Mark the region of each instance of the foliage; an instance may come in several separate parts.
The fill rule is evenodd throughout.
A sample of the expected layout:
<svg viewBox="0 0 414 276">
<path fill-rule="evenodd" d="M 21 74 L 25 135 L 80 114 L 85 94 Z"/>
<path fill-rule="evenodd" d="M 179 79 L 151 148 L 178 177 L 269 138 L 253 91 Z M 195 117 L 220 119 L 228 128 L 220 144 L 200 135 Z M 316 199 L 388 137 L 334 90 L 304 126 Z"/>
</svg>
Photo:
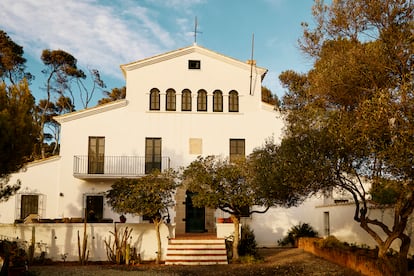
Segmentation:
<svg viewBox="0 0 414 276">
<path fill-rule="evenodd" d="M 34 78 L 29 72 L 25 72 L 26 66 L 25 67 L 26 60 L 23 56 L 24 54 L 23 47 L 17 44 L 2 30 L 0 30 L 0 79 L 4 81 L 8 80 L 12 85 L 16 84 L 25 78 L 28 82 Z"/>
<path fill-rule="evenodd" d="M 297 187 L 287 180 L 285 171 L 289 171 L 291 165 L 291 161 L 286 162 L 284 154 L 280 149 L 279 146 L 274 143 L 273 139 L 267 139 L 264 145 L 255 149 L 248 157 L 248 165 L 250 184 L 258 191 L 258 195 L 266 200 L 269 206 L 278 206 L 287 207 L 296 206 L 301 203 L 308 196 L 310 191 L 305 189 L 301 186 Z"/>
<path fill-rule="evenodd" d="M 319 247 L 322 248 L 334 248 L 345 249 L 347 246 L 339 240 L 334 236 L 331 235 L 323 239 L 320 239 L 318 242 Z"/>
<path fill-rule="evenodd" d="M 280 79 L 288 91 L 283 100 L 282 108 L 286 113 L 287 124 L 286 135 L 279 148 L 281 162 L 289 165 L 284 168 L 284 180 L 295 188 L 301 187 L 311 193 L 327 191 L 335 187 L 351 192 L 355 203 L 354 218 L 364 230 L 374 238 L 379 247 L 378 256 L 386 261 L 386 253 L 394 241 L 400 240 L 400 273 L 404 274 L 410 239 L 404 232 L 409 218 L 414 208 L 413 162 L 414 128 L 414 109 L 413 78 L 414 54 L 413 31 L 414 5 L 411 1 L 400 0 L 386 1 L 362 0 L 334 1 L 327 7 L 322 1 L 316 0 L 313 10 L 315 24 L 311 29 L 306 23 L 300 45 L 304 53 L 314 60 L 313 68 L 306 74 L 299 74 L 289 70 L 281 74 Z M 370 217 L 371 196 L 379 204 L 390 204 L 394 212 L 393 225 L 388 225 L 375 218 Z M 373 190 L 369 190 L 367 183 L 371 184 Z"/>
<path fill-rule="evenodd" d="M 38 152 L 42 159 L 46 157 L 46 143 L 47 138 L 55 140 L 55 146 L 53 147 L 52 154 L 56 154 L 59 146 L 59 125 L 53 121 L 52 117 L 65 113 L 75 111 L 75 96 L 74 87 L 77 87 L 78 95 L 83 105 L 83 108 L 87 108 L 96 90 L 105 88 L 106 86 L 102 79 L 98 70 L 88 68 L 89 80 L 87 74 L 82 69 L 78 68 L 77 59 L 69 53 L 62 50 L 56 50 L 44 49 L 40 58 L 46 67 L 42 71 L 46 78 L 45 87 L 46 97 L 40 100 L 38 106 L 39 120 L 42 130 L 39 137 L 39 146 L 40 152 Z M 92 83 L 86 86 L 87 79 Z M 47 133 L 52 133 L 52 137 L 48 137 Z"/>
<path fill-rule="evenodd" d="M 258 254 L 257 243 L 255 239 L 255 235 L 253 230 L 247 224 L 243 224 L 241 228 L 241 234 L 240 241 L 238 247 L 238 252 L 240 256 L 250 256 L 253 258 L 258 258 Z"/>
<path fill-rule="evenodd" d="M 295 246 L 297 242 L 297 240 L 301 237 L 317 237 L 318 235 L 317 231 L 314 230 L 312 226 L 307 223 L 299 223 L 298 225 L 292 226 L 289 230 L 287 234 L 288 235 L 283 238 L 284 239 L 278 240 L 278 245 L 281 246 L 288 246 L 286 245 Z"/>
<path fill-rule="evenodd" d="M 104 91 L 104 93 L 106 96 L 106 97 L 101 99 L 98 101 L 98 105 L 99 105 L 114 101 L 121 99 L 125 99 L 126 95 L 126 87 L 124 86 L 120 88 L 113 88 L 110 92 L 108 91 Z"/>
<path fill-rule="evenodd" d="M 119 213 L 127 213 L 137 215 L 146 215 L 154 219 L 167 214 L 169 207 L 173 207 L 175 202 L 173 198 L 173 194 L 177 186 L 175 179 L 175 174 L 173 171 L 157 172 L 157 171 L 137 179 L 126 179 L 124 178 L 117 181 L 112 185 L 106 196 L 108 203 L 112 208 L 115 211 Z"/>
<path fill-rule="evenodd" d="M 3 260 L 3 264 L 1 268 L 0 275 L 9 275 L 9 268 L 12 267 L 25 267 L 27 260 L 27 256 L 26 252 L 23 247 L 16 242 L 12 242 L 5 240 L 1 240 L 0 243 L 0 256 Z"/>
<path fill-rule="evenodd" d="M 204 207 L 217 208 L 232 215 L 237 218 L 240 218 L 246 206 L 251 207 L 255 205 L 264 206 L 266 210 L 272 204 L 264 196 L 260 187 L 250 182 L 251 177 L 249 175 L 248 165 L 246 159 L 242 158 L 232 162 L 213 156 L 202 157 L 200 156 L 188 166 L 184 170 L 181 177 L 186 188 L 190 191 L 196 193 L 193 197 L 193 204 L 197 207 Z M 256 210 L 250 208 L 249 213 L 259 213 L 264 211 Z"/>
<path fill-rule="evenodd" d="M 161 256 L 161 243 L 159 227 L 163 223 L 163 219 L 168 216 L 168 208 L 173 207 L 175 203 L 173 195 L 177 187 L 176 176 L 176 172 L 170 170 L 161 172 L 156 171 L 137 179 L 121 179 L 117 181 L 111 186 L 111 190 L 108 191 L 106 195 L 107 201 L 114 211 L 121 213 L 127 213 L 137 215 L 146 215 L 152 218 L 156 231 L 158 247 L 157 256 L 157 263 L 159 263 Z"/>
<path fill-rule="evenodd" d="M 272 173 L 276 171 L 272 167 L 273 161 L 272 157 L 276 156 L 269 144 L 269 147 L 255 150 L 255 152 L 247 158 L 240 158 L 231 162 L 216 156 L 199 157 L 184 169 L 181 177 L 186 189 L 196 194 L 192 197 L 194 206 L 201 207 L 217 208 L 230 214 L 234 225 L 234 236 L 239 238 L 239 224 L 241 216 L 248 206 L 249 215 L 255 213 L 264 213 L 272 206 L 276 205 L 283 206 L 291 206 L 297 204 L 302 198 L 295 190 L 283 184 L 278 177 Z M 234 259 L 238 259 L 238 255 L 237 251 L 239 239 L 235 239 L 233 243 L 233 255 Z"/>
<path fill-rule="evenodd" d="M 261 91 L 261 97 L 262 101 L 270 104 L 276 106 L 274 107 L 279 107 L 280 105 L 280 101 L 276 94 L 273 94 L 271 90 L 265 86 L 262 86 Z"/>
<path fill-rule="evenodd" d="M 8 175 L 19 170 L 30 160 L 36 141 L 38 130 L 39 129 L 34 119 L 34 99 L 28 87 L 28 82 L 24 80 L 16 85 L 7 86 L 4 82 L 0 83 L 0 128 L 2 132 L 0 140 L 0 200 L 6 200 L 20 188 L 20 181 L 12 185 L 8 185 Z"/>
</svg>

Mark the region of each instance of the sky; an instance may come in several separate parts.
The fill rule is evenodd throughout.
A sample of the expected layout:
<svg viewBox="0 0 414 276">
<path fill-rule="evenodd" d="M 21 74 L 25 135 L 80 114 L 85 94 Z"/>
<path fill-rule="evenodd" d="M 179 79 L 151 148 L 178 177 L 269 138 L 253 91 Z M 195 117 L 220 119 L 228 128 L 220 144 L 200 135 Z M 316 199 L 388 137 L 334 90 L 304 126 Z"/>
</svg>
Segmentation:
<svg viewBox="0 0 414 276">
<path fill-rule="evenodd" d="M 252 38 L 254 33 L 253 56 L 259 66 L 269 70 L 263 83 L 281 98 L 284 93 L 278 79 L 279 73 L 290 69 L 300 72 L 308 72 L 313 62 L 301 52 L 298 46 L 298 40 L 302 34 L 301 22 L 312 23 L 311 8 L 314 0 L 124 0 L 120 1 L 106 0 L 69 0 L 65 1 L 47 0 L 0 0 L 0 28 L 7 33 L 12 40 L 24 48 L 28 71 L 35 75 L 35 80 L 31 85 L 32 92 L 37 99 L 42 98 L 44 93 L 41 88 L 45 82 L 45 77 L 41 74 L 42 66 L 40 58 L 43 49 L 63 50 L 73 55 L 81 68 L 98 69 L 107 86 L 107 90 L 126 85 L 120 69 L 120 65 L 192 45 L 195 39 L 194 34 L 195 19 L 197 16 L 197 44 L 230 57 L 243 61 L 250 59 L 252 51 Z M 94 103 L 105 95 L 99 92 L 95 96 Z"/>
</svg>

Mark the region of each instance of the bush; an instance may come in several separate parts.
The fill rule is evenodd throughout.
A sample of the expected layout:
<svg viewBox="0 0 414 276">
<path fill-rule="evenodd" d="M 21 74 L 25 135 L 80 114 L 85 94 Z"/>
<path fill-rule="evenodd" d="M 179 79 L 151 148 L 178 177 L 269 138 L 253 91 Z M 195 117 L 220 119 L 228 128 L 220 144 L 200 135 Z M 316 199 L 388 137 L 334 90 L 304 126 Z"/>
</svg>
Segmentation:
<svg viewBox="0 0 414 276">
<path fill-rule="evenodd" d="M 320 240 L 318 243 L 320 248 L 331 248 L 346 249 L 347 247 L 345 244 L 340 241 L 334 236 L 329 236 L 325 238 Z"/>
<path fill-rule="evenodd" d="M 284 239 L 278 240 L 278 245 L 281 246 L 296 246 L 296 243 L 299 237 L 317 237 L 318 235 L 317 231 L 316 231 L 307 223 L 298 223 L 300 224 L 294 226 L 288 231 L 288 235 L 283 238 Z"/>
<path fill-rule="evenodd" d="M 242 225 L 241 232 L 241 236 L 240 241 L 238 247 L 238 252 L 240 256 L 247 256 L 249 255 L 254 257 L 258 256 L 257 243 L 255 239 L 254 231 L 248 226 L 250 225 Z"/>
</svg>

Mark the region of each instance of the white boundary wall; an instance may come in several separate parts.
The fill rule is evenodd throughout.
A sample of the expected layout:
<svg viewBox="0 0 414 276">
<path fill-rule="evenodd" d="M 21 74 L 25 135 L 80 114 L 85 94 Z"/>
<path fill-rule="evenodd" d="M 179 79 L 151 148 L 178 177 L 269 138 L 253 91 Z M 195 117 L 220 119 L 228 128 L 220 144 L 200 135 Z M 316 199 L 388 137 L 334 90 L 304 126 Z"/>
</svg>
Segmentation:
<svg viewBox="0 0 414 276">
<path fill-rule="evenodd" d="M 30 224 L 0 224 L 0 238 L 9 240 L 22 242 L 29 246 L 32 238 L 32 232 L 34 226 L 35 240 L 35 257 L 38 257 L 42 251 L 46 251 L 46 257 L 55 261 L 63 261 L 63 254 L 67 255 L 66 261 L 78 261 L 78 230 L 82 243 L 84 230 L 84 223 L 32 223 Z M 135 247 L 142 260 L 147 261 L 156 260 L 157 244 L 154 224 L 150 223 L 141 223 L 137 224 L 131 223 L 87 223 L 87 229 L 88 241 L 87 248 L 89 251 L 89 261 L 108 261 L 106 247 L 104 241 L 111 239 L 111 245 L 115 237 L 109 232 L 114 232 L 114 226 L 116 225 L 118 232 L 123 233 L 126 227 L 132 229 L 130 241 L 131 248 Z M 174 237 L 175 226 L 162 224 L 160 228 L 160 232 L 162 248 L 162 260 L 165 260 L 169 237 Z"/>
</svg>

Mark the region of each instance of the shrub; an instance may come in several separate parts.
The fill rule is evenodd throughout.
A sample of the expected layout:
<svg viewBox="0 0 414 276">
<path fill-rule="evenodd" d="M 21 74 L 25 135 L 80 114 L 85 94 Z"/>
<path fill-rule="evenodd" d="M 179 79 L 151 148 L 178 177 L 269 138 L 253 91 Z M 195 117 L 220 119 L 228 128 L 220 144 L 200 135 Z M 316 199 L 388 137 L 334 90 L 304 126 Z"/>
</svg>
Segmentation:
<svg viewBox="0 0 414 276">
<path fill-rule="evenodd" d="M 240 256 L 250 256 L 256 257 L 258 256 L 257 243 L 255 239 L 254 231 L 248 226 L 250 225 L 242 225 L 241 232 L 241 236 L 240 241 L 238 247 L 238 252 Z"/>
<path fill-rule="evenodd" d="M 299 223 L 299 224 L 292 227 L 288 232 L 287 236 L 280 240 L 278 240 L 278 245 L 281 246 L 296 246 L 296 243 L 299 237 L 317 237 L 318 235 L 317 231 L 316 231 L 307 223 Z"/>
<path fill-rule="evenodd" d="M 320 248 L 334 248 L 343 249 L 347 249 L 347 247 L 344 243 L 340 241 L 334 236 L 329 236 L 325 238 L 318 241 L 318 244 Z"/>
</svg>

